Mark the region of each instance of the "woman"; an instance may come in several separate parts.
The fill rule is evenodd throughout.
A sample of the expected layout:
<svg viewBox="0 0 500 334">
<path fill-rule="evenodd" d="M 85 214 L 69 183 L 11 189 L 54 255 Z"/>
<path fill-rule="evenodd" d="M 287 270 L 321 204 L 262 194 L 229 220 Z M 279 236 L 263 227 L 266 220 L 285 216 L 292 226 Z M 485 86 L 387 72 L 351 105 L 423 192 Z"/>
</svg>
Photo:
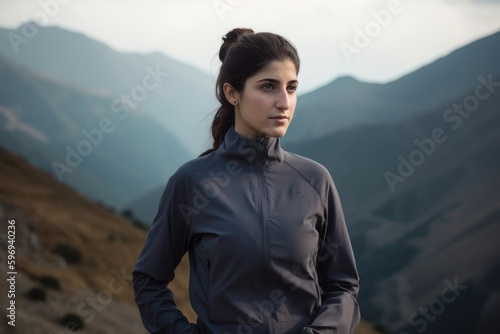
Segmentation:
<svg viewBox="0 0 500 334">
<path fill-rule="evenodd" d="M 358 289 L 358 274 L 338 195 L 328 171 L 322 166 L 308 159 L 282 151 L 279 140 L 286 132 L 294 113 L 300 61 L 294 46 L 281 36 L 269 33 L 255 33 L 249 29 L 234 29 L 225 36 L 219 54 L 222 64 L 216 85 L 216 93 L 221 105 L 212 124 L 213 148 L 181 167 L 169 180 L 161 200 L 158 212 L 134 271 L 134 289 L 144 325 L 152 333 L 274 334 L 303 333 L 353 333 L 359 321 L 359 309 L 356 300 Z M 174 269 L 188 250 L 190 261 L 190 300 L 198 318 L 197 324 L 189 323 L 175 305 L 172 292 L 166 285 L 174 279 Z"/>
</svg>

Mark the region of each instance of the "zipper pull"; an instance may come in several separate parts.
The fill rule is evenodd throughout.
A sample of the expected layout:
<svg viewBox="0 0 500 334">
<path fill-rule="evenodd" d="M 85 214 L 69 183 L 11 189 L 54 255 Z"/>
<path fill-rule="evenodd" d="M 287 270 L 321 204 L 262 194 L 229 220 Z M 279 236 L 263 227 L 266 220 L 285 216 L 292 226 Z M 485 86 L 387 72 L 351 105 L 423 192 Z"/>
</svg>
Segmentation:
<svg viewBox="0 0 500 334">
<path fill-rule="evenodd" d="M 258 142 L 259 146 L 258 148 L 261 153 L 264 149 L 267 143 L 267 139 L 268 141 L 269 137 L 262 136 L 262 138 L 260 138 Z"/>
</svg>

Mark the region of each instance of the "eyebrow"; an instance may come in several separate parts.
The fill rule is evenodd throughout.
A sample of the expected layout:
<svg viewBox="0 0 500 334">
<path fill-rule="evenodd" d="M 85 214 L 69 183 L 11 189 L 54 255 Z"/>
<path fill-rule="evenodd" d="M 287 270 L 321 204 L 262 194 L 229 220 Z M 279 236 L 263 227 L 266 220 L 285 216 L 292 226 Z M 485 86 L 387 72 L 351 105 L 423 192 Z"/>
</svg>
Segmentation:
<svg viewBox="0 0 500 334">
<path fill-rule="evenodd" d="M 279 80 L 271 78 L 263 78 L 265 79 L 258 80 L 257 83 L 265 81 L 279 84 L 280 82 Z M 298 80 L 292 80 L 288 82 L 288 84 L 293 83 L 298 83 Z"/>
</svg>

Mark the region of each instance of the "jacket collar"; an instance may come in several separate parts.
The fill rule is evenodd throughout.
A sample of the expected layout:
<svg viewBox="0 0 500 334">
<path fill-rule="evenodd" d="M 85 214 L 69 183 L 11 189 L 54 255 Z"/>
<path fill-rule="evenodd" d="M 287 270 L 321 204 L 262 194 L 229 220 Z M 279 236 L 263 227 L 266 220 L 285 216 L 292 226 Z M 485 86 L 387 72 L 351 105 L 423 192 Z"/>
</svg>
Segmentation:
<svg viewBox="0 0 500 334">
<path fill-rule="evenodd" d="M 264 137 L 262 134 L 256 137 L 248 138 L 242 136 L 235 131 L 234 127 L 231 127 L 227 132 L 225 136 L 224 141 L 218 149 L 218 153 L 231 159 L 242 159 L 251 165 L 262 165 L 266 167 L 271 167 L 282 162 L 284 157 L 284 152 L 281 148 L 279 138 L 275 137 Z"/>
</svg>

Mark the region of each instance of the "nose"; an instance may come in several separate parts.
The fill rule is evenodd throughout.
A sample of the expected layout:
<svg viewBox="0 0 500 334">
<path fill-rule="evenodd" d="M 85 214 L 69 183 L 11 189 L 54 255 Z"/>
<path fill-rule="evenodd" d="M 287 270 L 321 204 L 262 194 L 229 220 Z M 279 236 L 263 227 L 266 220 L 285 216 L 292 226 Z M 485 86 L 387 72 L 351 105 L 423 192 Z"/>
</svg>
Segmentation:
<svg viewBox="0 0 500 334">
<path fill-rule="evenodd" d="M 288 92 L 285 87 L 285 89 L 280 90 L 278 94 L 276 104 L 276 108 L 280 110 L 286 110 L 290 109 L 290 96 Z"/>
</svg>

